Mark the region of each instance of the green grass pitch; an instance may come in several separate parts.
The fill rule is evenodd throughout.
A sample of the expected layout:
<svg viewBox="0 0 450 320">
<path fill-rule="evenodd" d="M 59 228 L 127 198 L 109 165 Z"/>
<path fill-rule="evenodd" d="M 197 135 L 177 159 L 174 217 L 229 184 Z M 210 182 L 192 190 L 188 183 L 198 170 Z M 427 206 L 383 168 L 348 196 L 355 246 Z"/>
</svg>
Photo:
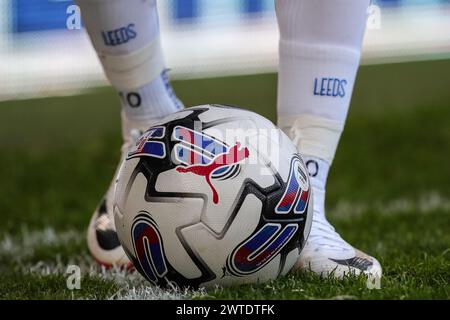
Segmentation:
<svg viewBox="0 0 450 320">
<path fill-rule="evenodd" d="M 121 143 L 118 99 L 112 89 L 100 89 L 84 95 L 69 97 L 0 102 L 0 299 L 106 299 L 158 298 L 293 299 L 334 298 L 383 299 L 450 298 L 450 60 L 361 67 L 348 120 L 329 178 L 327 205 L 328 217 L 346 240 L 378 258 L 385 270 L 380 290 L 369 290 L 363 278 L 349 278 L 342 281 L 322 279 L 310 274 L 293 274 L 267 284 L 193 292 L 164 291 L 147 285 L 138 274 L 128 274 L 119 270 L 104 270 L 98 267 L 89 256 L 85 241 L 85 232 L 90 216 L 110 181 L 117 163 Z M 205 103 L 222 103 L 240 105 L 275 120 L 276 75 L 261 75 L 173 82 L 176 91 L 187 106 Z M 66 269 L 68 264 L 80 265 L 82 274 L 80 290 L 68 290 L 66 286 Z"/>
</svg>

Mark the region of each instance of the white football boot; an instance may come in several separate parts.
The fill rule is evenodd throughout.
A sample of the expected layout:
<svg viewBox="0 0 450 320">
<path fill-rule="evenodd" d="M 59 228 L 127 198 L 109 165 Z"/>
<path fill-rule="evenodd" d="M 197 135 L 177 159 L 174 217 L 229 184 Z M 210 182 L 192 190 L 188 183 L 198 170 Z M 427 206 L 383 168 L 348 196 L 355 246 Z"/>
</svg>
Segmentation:
<svg viewBox="0 0 450 320">
<path fill-rule="evenodd" d="M 339 235 L 325 217 L 324 210 L 325 191 L 323 186 L 325 182 L 328 169 L 328 165 L 322 160 L 315 158 L 305 157 L 305 162 L 308 168 L 313 194 L 313 219 L 310 234 L 305 246 L 300 255 L 300 257 L 293 270 L 308 270 L 325 277 L 331 275 L 341 279 L 344 275 L 352 274 L 356 275 L 365 274 L 373 279 L 381 278 L 382 270 L 380 263 L 374 258 L 355 248 L 344 240 Z"/>
<path fill-rule="evenodd" d="M 118 239 L 114 222 L 113 205 L 114 189 L 119 166 L 122 161 L 144 131 L 151 127 L 151 123 L 147 121 L 140 123 L 133 121 L 133 123 L 127 120 L 123 111 L 122 114 L 122 133 L 124 142 L 121 148 L 121 156 L 119 164 L 113 179 L 105 195 L 99 205 L 96 209 L 92 217 L 88 228 L 87 237 L 87 241 L 88 247 L 92 255 L 97 262 L 106 267 L 110 267 L 114 266 L 121 267 L 132 267 L 132 264 L 125 253 Z"/>
</svg>

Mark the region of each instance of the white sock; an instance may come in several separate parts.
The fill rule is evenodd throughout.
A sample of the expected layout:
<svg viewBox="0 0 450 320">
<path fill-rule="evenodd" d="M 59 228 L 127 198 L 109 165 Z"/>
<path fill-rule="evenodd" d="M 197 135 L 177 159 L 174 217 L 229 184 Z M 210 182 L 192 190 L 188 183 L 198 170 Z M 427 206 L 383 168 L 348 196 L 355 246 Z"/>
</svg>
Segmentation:
<svg viewBox="0 0 450 320">
<path fill-rule="evenodd" d="M 182 105 L 173 92 L 168 80 L 159 37 L 160 37 L 158 14 L 155 0 L 76 0 L 81 9 L 86 28 L 104 69 L 106 76 L 119 93 L 123 109 L 123 115 L 131 123 L 150 123 L 154 120 L 163 117 L 180 109 Z"/>
<path fill-rule="evenodd" d="M 346 119 L 360 58 L 362 42 L 366 24 L 367 10 L 370 0 L 276 0 L 276 10 L 280 33 L 279 52 L 278 97 L 277 103 L 278 113 L 278 124 L 292 139 L 309 164 L 314 197 L 315 211 L 324 212 L 325 187 L 329 167 L 332 162 Z M 312 170 L 315 162 L 318 166 L 318 173 L 314 176 Z"/>
<path fill-rule="evenodd" d="M 359 64 L 362 41 L 366 23 L 369 0 L 276 0 L 276 10 L 280 33 L 279 54 L 278 101 L 278 124 L 292 136 L 291 128 L 296 127 L 299 148 L 302 153 L 324 159 L 331 164 L 346 118 L 356 74 Z"/>
<path fill-rule="evenodd" d="M 310 179 L 310 183 L 313 190 L 314 201 L 313 202 L 314 207 L 314 211 L 324 215 L 325 209 L 325 203 L 326 183 L 329 170 L 330 166 L 328 162 L 322 159 L 312 156 L 303 156 L 309 175 Z"/>
<path fill-rule="evenodd" d="M 119 91 L 122 107 L 128 119 L 137 121 L 159 119 L 169 114 L 177 111 L 183 108 L 183 104 L 181 102 L 176 96 L 170 84 L 166 70 L 164 70 L 159 77 L 156 78 L 141 87 L 134 90 L 125 90 Z"/>
</svg>

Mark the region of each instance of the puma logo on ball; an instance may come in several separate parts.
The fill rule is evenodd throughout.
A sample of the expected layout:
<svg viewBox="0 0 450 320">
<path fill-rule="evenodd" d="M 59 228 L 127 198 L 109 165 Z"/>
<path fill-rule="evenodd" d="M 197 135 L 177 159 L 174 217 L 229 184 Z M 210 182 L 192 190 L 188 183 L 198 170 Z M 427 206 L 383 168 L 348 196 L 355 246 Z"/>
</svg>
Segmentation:
<svg viewBox="0 0 450 320">
<path fill-rule="evenodd" d="M 181 173 L 192 173 L 200 176 L 204 176 L 213 193 L 213 203 L 217 204 L 219 201 L 219 197 L 217 192 L 211 181 L 211 176 L 214 171 L 220 168 L 231 165 L 235 164 L 249 157 L 249 151 L 247 147 L 243 148 L 240 148 L 240 144 L 238 141 L 234 146 L 224 153 L 219 154 L 215 157 L 207 164 L 196 164 L 185 167 L 183 166 L 179 166 L 175 169 Z"/>
</svg>

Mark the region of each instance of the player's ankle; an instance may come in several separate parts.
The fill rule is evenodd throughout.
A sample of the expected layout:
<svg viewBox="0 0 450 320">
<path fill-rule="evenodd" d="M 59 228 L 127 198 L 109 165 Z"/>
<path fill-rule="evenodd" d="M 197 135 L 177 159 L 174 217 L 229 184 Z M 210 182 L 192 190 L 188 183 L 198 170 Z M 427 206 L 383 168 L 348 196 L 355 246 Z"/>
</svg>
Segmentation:
<svg viewBox="0 0 450 320">
<path fill-rule="evenodd" d="M 303 155 L 304 161 L 309 174 L 310 184 L 312 190 L 312 194 L 314 198 L 313 204 L 315 213 L 325 214 L 325 195 L 327 178 L 330 165 L 327 161 L 318 157 L 307 155 Z"/>
<path fill-rule="evenodd" d="M 119 95 L 121 100 L 122 109 L 128 120 L 132 122 L 141 123 L 150 123 L 162 118 L 183 108 L 183 104 L 181 102 L 176 96 L 170 84 L 166 69 L 159 76 L 148 83 L 136 89 L 123 89 L 118 88 Z"/>
<path fill-rule="evenodd" d="M 319 157 L 308 155 L 302 155 L 309 174 L 310 179 L 312 187 L 323 190 L 325 190 L 326 183 L 329 170 L 330 166 L 329 162 Z"/>
</svg>

